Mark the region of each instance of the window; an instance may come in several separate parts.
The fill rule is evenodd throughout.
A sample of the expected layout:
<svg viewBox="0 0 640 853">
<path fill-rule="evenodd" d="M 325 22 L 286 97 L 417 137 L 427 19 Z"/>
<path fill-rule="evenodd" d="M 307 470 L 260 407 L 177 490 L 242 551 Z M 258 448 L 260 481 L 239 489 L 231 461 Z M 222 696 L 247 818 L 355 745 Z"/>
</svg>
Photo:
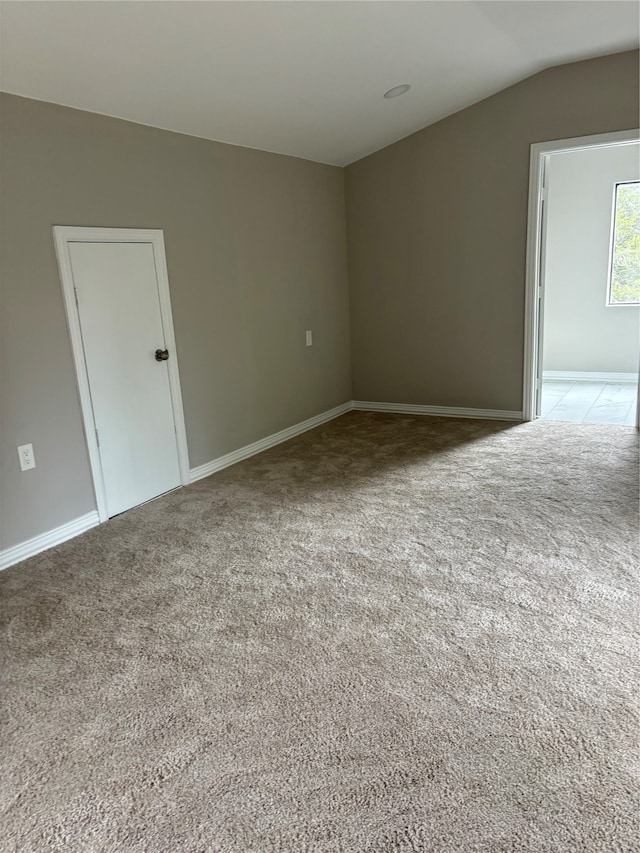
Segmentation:
<svg viewBox="0 0 640 853">
<path fill-rule="evenodd" d="M 608 306 L 640 305 L 640 181 L 616 183 L 615 191 L 611 246 L 611 256 L 607 300 Z"/>
</svg>

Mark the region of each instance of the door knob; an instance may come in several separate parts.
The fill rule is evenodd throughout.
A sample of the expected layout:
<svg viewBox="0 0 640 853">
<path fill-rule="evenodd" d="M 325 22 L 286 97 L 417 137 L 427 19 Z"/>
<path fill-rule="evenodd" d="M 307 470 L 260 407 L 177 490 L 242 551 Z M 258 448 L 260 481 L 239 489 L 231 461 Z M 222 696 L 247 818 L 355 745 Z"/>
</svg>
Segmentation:
<svg viewBox="0 0 640 853">
<path fill-rule="evenodd" d="M 162 350 L 158 348 L 155 352 L 155 359 L 159 362 L 168 360 L 169 354 L 167 349 Z"/>
</svg>

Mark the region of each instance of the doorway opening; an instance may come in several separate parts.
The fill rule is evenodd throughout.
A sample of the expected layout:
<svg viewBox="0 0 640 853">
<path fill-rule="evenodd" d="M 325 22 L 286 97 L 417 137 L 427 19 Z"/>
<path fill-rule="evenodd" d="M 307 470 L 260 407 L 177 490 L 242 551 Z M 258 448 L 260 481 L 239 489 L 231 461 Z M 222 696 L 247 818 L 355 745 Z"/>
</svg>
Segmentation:
<svg viewBox="0 0 640 853">
<path fill-rule="evenodd" d="M 544 419 L 629 426 L 638 425 L 638 378 L 640 363 L 640 280 L 638 224 L 640 220 L 640 134 L 635 130 L 531 145 L 526 289 L 523 420 Z"/>
</svg>

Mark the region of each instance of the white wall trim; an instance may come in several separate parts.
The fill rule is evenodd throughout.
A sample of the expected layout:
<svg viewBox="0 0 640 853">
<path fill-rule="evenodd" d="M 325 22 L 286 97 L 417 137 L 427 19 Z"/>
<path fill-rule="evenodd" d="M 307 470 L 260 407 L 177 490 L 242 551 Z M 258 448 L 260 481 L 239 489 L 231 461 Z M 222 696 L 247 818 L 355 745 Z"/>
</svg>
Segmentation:
<svg viewBox="0 0 640 853">
<path fill-rule="evenodd" d="M 0 569 L 4 569 L 77 536 L 98 525 L 100 521 L 97 511 L 94 510 L 67 523 L 6 550 L 0 551 Z"/>
<path fill-rule="evenodd" d="M 152 245 L 157 277 L 161 317 L 166 346 L 172 354 L 167 364 L 176 435 L 177 451 L 181 482 L 184 486 L 190 482 L 187 442 L 177 356 L 171 310 L 170 295 L 163 234 L 162 230 L 146 229 L 104 228 L 65 226 L 54 226 L 53 230 L 56 252 L 77 380 L 87 446 L 93 480 L 98 515 L 101 522 L 108 520 L 106 496 L 89 383 L 85 360 L 80 321 L 75 296 L 73 276 L 69 246 L 69 242 L 87 242 L 148 243 Z"/>
<path fill-rule="evenodd" d="M 204 464 L 192 469 L 190 473 L 191 482 L 194 482 L 275 446 L 342 415 L 352 409 L 352 401 L 347 402 L 269 436 L 224 455 Z"/>
<path fill-rule="evenodd" d="M 522 413 L 514 411 L 431 406 L 408 404 L 359 401 L 349 401 L 340 405 L 227 454 L 190 470 L 190 482 L 195 482 L 214 473 L 266 450 L 336 418 L 352 410 L 465 418 L 517 421 L 522 421 Z M 94 510 L 54 529 L 0 552 L 0 570 L 15 564 L 77 536 L 98 525 L 101 521 L 98 511 Z"/>
<path fill-rule="evenodd" d="M 544 238 L 543 213 L 545 194 L 544 182 L 546 167 L 549 156 L 555 153 L 614 145 L 622 145 L 637 142 L 640 137 L 640 129 L 630 129 L 621 131 L 531 144 L 530 159 L 525 288 L 524 367 L 523 372 L 523 419 L 528 422 L 536 417 L 536 400 L 542 372 L 540 335 L 543 312 L 544 288 L 543 252 Z"/>
<path fill-rule="evenodd" d="M 286 441 L 352 410 L 424 415 L 465 418 L 517 421 L 522 421 L 522 413 L 518 411 L 496 410 L 469 408 L 443 407 L 408 404 L 359 401 L 350 401 L 302 422 L 224 455 L 191 470 L 191 483 L 201 479 Z"/>
<path fill-rule="evenodd" d="M 361 401 L 353 401 L 352 408 L 358 411 L 367 411 L 423 415 L 443 417 L 466 418 L 518 421 L 522 421 L 522 412 L 516 411 L 453 407 L 441 407 L 437 406 Z"/>
<path fill-rule="evenodd" d="M 544 370 L 543 375 L 543 379 L 553 381 L 596 382 L 620 382 L 636 384 L 638 381 L 638 374 L 634 373 L 619 373 L 595 372 Z"/>
</svg>

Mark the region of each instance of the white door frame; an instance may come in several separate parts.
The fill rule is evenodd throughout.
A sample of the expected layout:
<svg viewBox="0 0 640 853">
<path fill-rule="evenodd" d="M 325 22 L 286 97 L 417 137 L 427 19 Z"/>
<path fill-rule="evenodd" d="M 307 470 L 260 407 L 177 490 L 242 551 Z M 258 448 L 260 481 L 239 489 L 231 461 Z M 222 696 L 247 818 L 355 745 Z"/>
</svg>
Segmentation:
<svg viewBox="0 0 640 853">
<path fill-rule="evenodd" d="M 91 399 L 89 380 L 85 360 L 79 313 L 74 287 L 69 246 L 69 242 L 148 243 L 152 245 L 157 277 L 161 317 L 165 343 L 171 354 L 167 363 L 169 382 L 176 436 L 181 485 L 186 485 L 190 482 L 187 444 L 177 356 L 172 317 L 168 277 L 163 234 L 163 230 L 54 226 L 53 231 L 57 258 L 77 380 L 87 447 L 92 474 L 97 508 L 100 522 L 108 521 L 108 515 L 104 480 L 96 434 L 96 427 Z"/>
<path fill-rule="evenodd" d="M 536 143 L 530 146 L 530 163 L 525 292 L 524 364 L 523 387 L 523 421 L 532 421 L 536 416 L 536 401 L 537 385 L 541 380 L 541 332 L 544 304 L 544 268 L 543 261 L 544 239 L 543 211 L 546 191 L 545 180 L 550 154 L 638 142 L 640 138 L 640 129 L 631 129 L 622 131 Z"/>
</svg>

